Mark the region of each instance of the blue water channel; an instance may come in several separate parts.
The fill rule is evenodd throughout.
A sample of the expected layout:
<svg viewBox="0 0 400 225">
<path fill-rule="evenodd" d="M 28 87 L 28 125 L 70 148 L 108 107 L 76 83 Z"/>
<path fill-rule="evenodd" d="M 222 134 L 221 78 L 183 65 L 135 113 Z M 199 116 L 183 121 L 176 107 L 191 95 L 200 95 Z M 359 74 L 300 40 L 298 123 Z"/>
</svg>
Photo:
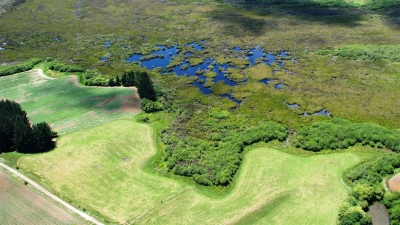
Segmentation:
<svg viewBox="0 0 400 225">
<path fill-rule="evenodd" d="M 194 51 L 192 50 L 183 52 L 177 45 L 169 46 L 157 46 L 157 50 L 150 53 L 155 57 L 148 60 L 142 54 L 133 54 L 124 60 L 127 62 L 139 62 L 141 66 L 151 70 L 157 68 L 163 73 L 175 73 L 179 76 L 187 75 L 188 76 L 195 76 L 199 78 L 193 82 L 193 85 L 199 87 L 203 94 L 210 94 L 212 93 L 211 89 L 204 86 L 204 83 L 209 79 L 213 79 L 213 83 L 219 82 L 223 82 L 228 85 L 235 86 L 241 83 L 247 82 L 247 79 L 239 82 L 234 81 L 227 78 L 227 70 L 230 68 L 238 68 L 234 65 L 230 64 L 219 64 L 212 58 L 205 58 L 199 65 L 191 66 L 189 62 L 190 57 L 194 55 L 197 52 L 205 50 L 204 43 L 203 41 L 199 43 L 192 42 L 185 45 L 185 47 L 193 47 Z M 248 50 L 240 49 L 240 47 L 236 47 L 231 50 L 234 52 L 241 52 L 245 55 L 244 59 L 249 61 L 250 65 L 256 65 L 256 63 L 264 63 L 269 66 L 273 63 L 277 63 L 279 66 L 283 66 L 285 60 L 292 60 L 286 51 L 282 51 L 279 55 L 274 55 L 256 46 L 255 48 Z M 171 68 L 167 68 L 173 58 L 179 54 L 181 54 L 186 57 L 180 64 Z M 226 97 L 240 105 L 241 101 L 235 99 L 229 94 L 225 94 L 220 97 Z M 214 78 L 209 78 L 203 75 L 206 72 L 214 72 L 217 74 Z M 266 79 L 259 81 L 267 84 L 272 81 L 272 79 Z M 274 88 L 278 90 L 284 86 L 284 84 L 277 84 Z M 107 42 L 106 47 L 111 43 Z"/>
</svg>

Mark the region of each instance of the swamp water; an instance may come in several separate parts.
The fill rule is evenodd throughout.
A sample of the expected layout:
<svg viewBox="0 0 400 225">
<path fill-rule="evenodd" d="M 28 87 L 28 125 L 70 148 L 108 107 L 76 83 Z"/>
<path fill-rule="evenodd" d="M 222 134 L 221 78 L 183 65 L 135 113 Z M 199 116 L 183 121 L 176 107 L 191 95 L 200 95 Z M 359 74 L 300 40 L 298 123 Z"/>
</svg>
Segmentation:
<svg viewBox="0 0 400 225">
<path fill-rule="evenodd" d="M 227 72 L 229 68 L 238 68 L 235 65 L 226 63 L 224 64 L 217 63 L 213 58 L 206 58 L 200 63 L 196 65 L 190 65 L 190 58 L 196 54 L 197 52 L 205 50 L 204 41 L 200 43 L 192 42 L 185 45 L 185 47 L 189 47 L 192 49 L 190 50 L 179 49 L 177 45 L 169 46 L 157 46 L 157 50 L 150 53 L 150 55 L 133 54 L 124 60 L 127 62 L 131 62 L 140 63 L 141 66 L 150 70 L 157 69 L 161 71 L 161 73 L 174 73 L 179 76 L 197 77 L 197 79 L 191 84 L 199 88 L 202 93 L 207 95 L 213 93 L 211 89 L 205 86 L 211 79 L 212 83 L 222 82 L 232 87 L 248 81 L 247 78 L 241 81 L 235 81 L 229 78 L 229 76 Z M 242 49 L 238 46 L 232 49 L 232 52 L 242 53 L 241 60 L 247 60 L 249 64 L 244 67 L 254 66 L 258 63 L 264 63 L 269 66 L 274 63 L 281 67 L 287 59 L 293 62 L 297 61 L 290 57 L 287 51 L 282 51 L 278 54 L 272 54 L 257 46 L 248 50 Z M 183 57 L 183 59 L 179 65 L 169 66 L 173 59 L 178 55 Z M 330 113 L 325 109 L 321 110 L 310 115 L 315 115 L 330 116 Z M 228 98 L 235 103 L 240 104 L 240 100 L 233 98 L 231 94 L 224 94 L 220 97 Z M 267 85 L 275 79 L 268 78 L 259 81 Z M 277 90 L 279 90 L 287 85 L 279 83 L 273 86 Z M 208 77 L 204 75 L 207 72 L 213 72 L 217 74 L 213 77 Z M 300 106 L 294 103 L 295 104 L 287 104 L 289 108 L 300 108 Z M 304 112 L 303 116 L 309 116 L 308 112 Z"/>
<path fill-rule="evenodd" d="M 372 224 L 375 225 L 390 225 L 390 219 L 388 211 L 384 204 L 383 204 L 379 202 L 374 202 L 369 208 L 368 214 L 372 217 Z"/>
<path fill-rule="evenodd" d="M 247 78 L 239 82 L 231 80 L 227 74 L 227 70 L 230 68 L 237 68 L 237 66 L 230 64 L 219 64 L 212 58 L 205 58 L 199 65 L 190 65 L 189 60 L 196 52 L 202 51 L 206 48 L 203 47 L 204 42 L 200 43 L 192 42 L 193 43 L 186 44 L 185 47 L 193 47 L 194 51 L 188 51 L 184 52 L 175 45 L 171 47 L 165 46 L 157 46 L 158 50 L 151 52 L 151 55 L 146 56 L 139 54 L 134 54 L 124 60 L 127 62 L 133 62 L 140 63 L 142 67 L 145 67 L 150 70 L 157 68 L 163 73 L 174 73 L 180 76 L 186 75 L 190 77 L 195 75 L 198 79 L 192 83 L 195 86 L 199 87 L 203 94 L 209 94 L 213 93 L 210 88 L 205 86 L 205 84 L 211 78 L 213 83 L 222 82 L 233 87 L 234 86 L 247 82 Z M 232 51 L 237 52 L 242 52 L 246 56 L 242 59 L 248 61 L 250 65 L 254 66 L 258 62 L 267 64 L 269 67 L 272 63 L 276 63 L 280 66 L 283 66 L 285 60 L 289 59 L 287 52 L 283 51 L 280 54 L 274 55 L 256 46 L 255 48 L 248 50 L 243 50 L 238 47 L 233 48 Z M 172 67 L 168 67 L 174 57 L 179 55 L 183 55 L 184 59 L 180 64 Z M 242 102 L 236 99 L 235 99 L 229 94 L 224 94 L 219 96 L 228 98 L 238 104 Z M 214 77 L 207 77 L 203 75 L 206 72 L 213 72 L 217 75 Z M 279 90 L 285 84 L 276 84 L 275 89 Z M 260 81 L 266 84 L 268 79 L 265 79 Z"/>
</svg>

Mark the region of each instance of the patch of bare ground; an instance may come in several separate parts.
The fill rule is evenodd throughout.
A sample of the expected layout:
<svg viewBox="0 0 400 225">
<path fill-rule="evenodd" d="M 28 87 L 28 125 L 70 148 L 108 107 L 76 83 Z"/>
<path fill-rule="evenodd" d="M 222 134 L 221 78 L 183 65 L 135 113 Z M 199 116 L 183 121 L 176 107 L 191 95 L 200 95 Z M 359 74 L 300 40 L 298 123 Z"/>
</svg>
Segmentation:
<svg viewBox="0 0 400 225">
<path fill-rule="evenodd" d="M 121 100 L 121 108 L 117 110 L 119 111 L 137 113 L 141 112 L 141 100 L 138 93 L 136 88 L 133 88 L 133 95 L 123 96 L 122 99 L 116 98 L 112 98 L 105 100 L 94 106 L 95 107 L 100 107 L 115 101 Z M 71 76 L 71 80 L 75 86 L 81 87 L 83 86 L 80 86 L 78 81 L 78 77 L 74 75 L 75 76 Z M 125 87 L 112 87 L 115 88 L 127 88 Z"/>
<path fill-rule="evenodd" d="M 395 191 L 400 192 L 400 173 L 396 175 L 389 180 L 388 185 L 389 183 L 389 188 L 391 191 Z"/>
<path fill-rule="evenodd" d="M 122 111 L 127 112 L 139 113 L 141 110 L 141 100 L 139 96 L 136 87 L 134 90 L 134 94 L 131 96 L 123 96 L 122 99 Z"/>
<path fill-rule="evenodd" d="M 71 76 L 71 79 L 74 85 L 80 87 L 79 83 L 78 78 L 76 75 L 72 75 L 74 76 Z"/>
<path fill-rule="evenodd" d="M 76 224 L 83 223 L 80 220 L 60 207 L 54 202 L 33 190 L 29 186 L 29 184 L 25 185 L 23 181 L 11 178 L 8 174 L 1 170 L 0 171 L 0 218 L 1 224 Z"/>
</svg>

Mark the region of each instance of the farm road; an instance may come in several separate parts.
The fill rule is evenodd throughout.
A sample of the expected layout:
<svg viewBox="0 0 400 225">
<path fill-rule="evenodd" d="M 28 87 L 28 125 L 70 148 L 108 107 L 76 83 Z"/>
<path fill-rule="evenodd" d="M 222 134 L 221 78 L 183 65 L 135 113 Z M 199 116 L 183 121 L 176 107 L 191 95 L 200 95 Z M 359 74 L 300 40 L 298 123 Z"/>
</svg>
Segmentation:
<svg viewBox="0 0 400 225">
<path fill-rule="evenodd" d="M 17 171 L 4 164 L 0 162 L 0 167 L 1 167 L 9 171 L 20 178 L 24 180 L 34 187 L 54 200 L 58 202 L 67 208 L 80 216 L 86 220 L 94 224 L 99 225 L 105 225 L 92 217 L 81 211 L 72 206 L 56 196 L 49 192 L 45 189 L 30 179 L 23 175 Z"/>
</svg>

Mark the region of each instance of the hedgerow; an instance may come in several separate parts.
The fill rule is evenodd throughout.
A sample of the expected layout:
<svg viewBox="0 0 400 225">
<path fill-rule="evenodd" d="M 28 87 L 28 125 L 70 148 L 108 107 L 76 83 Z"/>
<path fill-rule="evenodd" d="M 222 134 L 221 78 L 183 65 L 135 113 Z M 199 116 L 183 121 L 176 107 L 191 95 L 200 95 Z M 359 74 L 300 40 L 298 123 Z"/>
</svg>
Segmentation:
<svg viewBox="0 0 400 225">
<path fill-rule="evenodd" d="M 5 66 L 1 66 L 0 69 L 0 76 L 5 76 L 14 74 L 27 71 L 32 69 L 34 66 L 40 62 L 41 62 L 41 60 L 37 58 L 34 58 L 27 61 L 17 64 Z"/>
</svg>

